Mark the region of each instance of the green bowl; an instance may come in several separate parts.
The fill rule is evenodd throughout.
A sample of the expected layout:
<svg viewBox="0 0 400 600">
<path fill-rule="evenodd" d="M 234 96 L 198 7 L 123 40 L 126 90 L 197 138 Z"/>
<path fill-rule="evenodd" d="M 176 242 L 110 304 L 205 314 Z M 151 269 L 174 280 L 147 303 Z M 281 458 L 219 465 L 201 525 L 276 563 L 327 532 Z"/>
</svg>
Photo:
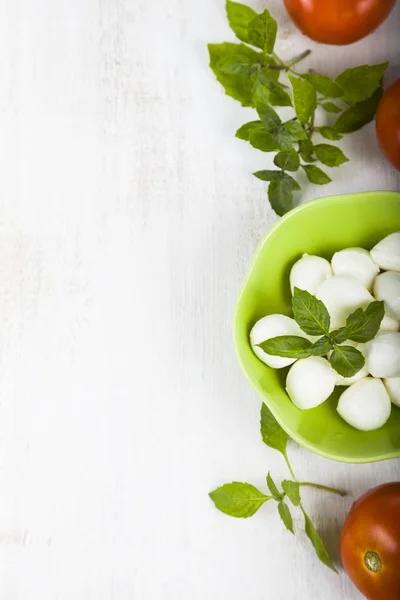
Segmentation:
<svg viewBox="0 0 400 600">
<path fill-rule="evenodd" d="M 279 423 L 296 442 L 314 452 L 330 459 L 352 463 L 365 463 L 400 457 L 400 408 L 393 406 L 392 414 L 386 425 L 374 432 L 362 432 L 353 428 L 341 419 L 336 410 L 339 393 L 338 388 L 330 399 L 315 409 L 302 411 L 295 407 L 285 392 L 285 382 L 287 369 L 273 370 L 260 361 L 252 351 L 249 341 L 249 333 L 255 322 L 265 315 L 275 313 L 291 314 L 291 298 L 289 284 L 289 274 L 292 266 L 305 252 L 331 258 L 334 252 L 342 248 L 360 246 L 369 249 L 389 233 L 400 230 L 400 194 L 392 192 L 369 192 L 359 194 L 338 196 L 317 200 L 301 206 L 279 220 L 263 239 L 257 250 L 237 300 L 234 317 L 234 340 L 237 357 L 247 378 L 269 408 Z"/>
</svg>

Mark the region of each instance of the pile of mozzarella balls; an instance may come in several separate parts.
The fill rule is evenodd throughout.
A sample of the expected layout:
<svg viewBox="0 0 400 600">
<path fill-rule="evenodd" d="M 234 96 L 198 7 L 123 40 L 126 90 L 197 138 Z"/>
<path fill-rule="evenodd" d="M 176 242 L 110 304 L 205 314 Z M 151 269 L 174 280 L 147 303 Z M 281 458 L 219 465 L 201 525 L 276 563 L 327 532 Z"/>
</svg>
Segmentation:
<svg viewBox="0 0 400 600">
<path fill-rule="evenodd" d="M 306 335 L 292 318 L 279 314 L 268 315 L 257 322 L 250 333 L 251 346 L 259 359 L 272 368 L 279 369 L 292 365 L 287 375 L 286 390 L 293 403 L 300 409 L 311 409 L 321 404 L 330 397 L 336 386 L 348 386 L 340 398 L 337 408 L 339 414 L 347 423 L 360 430 L 367 431 L 377 429 L 386 423 L 391 413 L 392 404 L 400 407 L 400 231 L 383 238 L 371 251 L 360 248 L 348 248 L 335 253 L 331 262 L 321 257 L 305 254 L 293 267 L 290 274 L 290 283 L 292 294 L 295 287 L 307 291 L 322 301 L 330 314 L 332 331 L 344 326 L 349 315 L 359 308 L 366 309 L 375 299 L 385 303 L 385 314 L 377 337 L 363 345 L 348 341 L 343 344 L 354 346 L 365 356 L 366 365 L 352 378 L 343 378 L 332 368 L 328 360 L 322 357 L 311 357 L 299 360 L 268 355 L 257 345 L 267 340 L 279 336 L 293 335 L 306 338 L 313 342 L 317 339 Z"/>
</svg>

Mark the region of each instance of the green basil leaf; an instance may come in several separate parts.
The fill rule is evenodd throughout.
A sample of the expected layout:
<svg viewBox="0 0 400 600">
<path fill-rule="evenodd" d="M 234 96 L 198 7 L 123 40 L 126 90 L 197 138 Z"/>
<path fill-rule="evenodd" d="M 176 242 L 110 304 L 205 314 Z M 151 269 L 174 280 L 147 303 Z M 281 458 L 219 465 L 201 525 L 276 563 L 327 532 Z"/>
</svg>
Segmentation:
<svg viewBox="0 0 400 600">
<path fill-rule="evenodd" d="M 236 137 L 243 140 L 248 141 L 250 140 L 250 133 L 256 130 L 261 130 L 261 131 L 265 130 L 265 125 L 260 121 L 253 121 L 247 123 L 243 125 L 238 129 L 236 133 Z"/>
<path fill-rule="evenodd" d="M 267 127 L 271 131 L 281 124 L 281 119 L 274 109 L 270 105 L 270 98 L 269 91 L 266 85 L 258 78 L 254 83 L 253 94 L 252 101 L 253 99 L 253 105 L 256 109 L 260 118 Z"/>
<path fill-rule="evenodd" d="M 381 86 L 370 98 L 344 111 L 338 118 L 334 126 L 335 130 L 341 133 L 350 133 L 358 130 L 373 120 L 383 94 L 383 89 Z"/>
<path fill-rule="evenodd" d="M 332 332 L 331 335 L 332 342 L 336 344 L 341 344 L 346 341 L 354 330 L 353 328 L 363 324 L 364 320 L 364 311 L 360 308 L 359 308 L 348 317 L 346 322 L 346 326 Z"/>
<path fill-rule="evenodd" d="M 264 105 L 266 104 L 272 106 L 292 106 L 291 99 L 284 86 L 280 83 L 259 73 L 256 80 L 254 87 L 255 93 L 258 93 L 262 100 Z M 254 105 L 258 111 L 257 100 L 255 100 Z M 261 92 L 260 85 L 262 89 Z"/>
<path fill-rule="evenodd" d="M 303 140 L 299 142 L 299 152 L 301 157 L 303 161 L 308 162 L 313 162 L 316 160 L 314 156 L 314 147 L 312 143 L 308 138 L 307 140 Z"/>
<path fill-rule="evenodd" d="M 271 476 L 269 471 L 266 479 L 267 485 L 274 499 L 279 501 L 282 497 L 282 493 L 280 492 L 279 491 Z"/>
<path fill-rule="evenodd" d="M 324 75 L 315 73 L 301 75 L 302 77 L 308 81 L 315 89 L 319 93 L 328 98 L 338 98 L 343 95 L 343 91 L 339 85 L 335 81 L 329 77 Z"/>
<path fill-rule="evenodd" d="M 226 11 L 230 27 L 239 39 L 244 42 L 249 42 L 248 27 L 250 22 L 256 17 L 257 13 L 252 9 L 249 6 L 227 0 L 226 5 Z"/>
<path fill-rule="evenodd" d="M 373 339 L 377 334 L 380 328 L 385 312 L 384 303 L 380 301 L 375 301 L 370 304 L 364 312 L 360 307 L 346 319 L 346 326 L 332 333 L 332 339 L 337 343 L 341 343 L 347 340 L 351 340 L 355 342 L 365 343 Z"/>
<path fill-rule="evenodd" d="M 347 378 L 355 375 L 365 366 L 365 359 L 361 352 L 352 346 L 343 346 L 335 345 L 332 353 L 330 357 L 331 366 L 342 376 Z"/>
<path fill-rule="evenodd" d="M 323 126 L 321 127 L 317 127 L 316 129 L 324 138 L 335 141 L 342 139 L 343 136 L 339 133 L 332 127 L 327 126 Z"/>
<path fill-rule="evenodd" d="M 285 171 L 289 171 L 293 172 L 298 170 L 300 166 L 300 159 L 298 153 L 293 149 L 286 151 L 282 151 L 277 154 L 274 159 L 274 164 L 280 168 Z"/>
<path fill-rule="evenodd" d="M 271 448 L 280 452 L 286 459 L 287 455 L 286 450 L 289 437 L 276 420 L 265 403 L 262 403 L 261 410 L 260 430 L 263 442 Z"/>
<path fill-rule="evenodd" d="M 225 89 L 225 93 L 241 103 L 244 106 L 252 106 L 253 89 L 252 78 L 249 74 L 235 75 L 223 73 L 218 69 L 218 63 L 223 58 L 229 57 L 233 59 L 238 56 L 247 56 L 254 64 L 263 58 L 262 53 L 256 51 L 243 44 L 224 43 L 220 44 L 209 44 L 208 47 L 210 59 L 210 67 L 213 71 L 217 79 Z"/>
<path fill-rule="evenodd" d="M 385 314 L 385 309 L 384 302 L 380 301 L 375 301 L 370 304 L 364 312 L 364 316 L 365 318 L 362 327 L 353 326 L 353 330 L 348 339 L 349 339 L 355 342 L 364 343 L 374 339 L 379 330 Z"/>
<path fill-rule="evenodd" d="M 328 354 L 328 353 L 332 348 L 332 343 L 330 339 L 326 336 L 323 336 L 318 340 L 314 343 L 310 349 L 310 352 L 312 356 L 324 356 Z"/>
<path fill-rule="evenodd" d="M 327 144 L 319 144 L 314 146 L 315 154 L 319 161 L 324 164 L 330 167 L 337 167 L 344 163 L 349 161 L 349 160 L 340 149 L 334 146 Z"/>
<path fill-rule="evenodd" d="M 342 100 L 351 106 L 359 103 L 371 97 L 381 85 L 382 78 L 390 63 L 386 63 L 369 66 L 365 65 L 353 68 L 347 69 L 336 78 L 336 83 L 342 88 L 343 92 Z"/>
<path fill-rule="evenodd" d="M 262 81 L 266 79 L 277 81 L 279 80 L 281 70 L 276 60 L 273 56 L 269 55 L 264 55 L 262 59 L 259 62 L 260 66 L 259 75 Z"/>
<path fill-rule="evenodd" d="M 276 213 L 281 216 L 291 210 L 294 206 L 293 191 L 301 189 L 299 183 L 290 176 L 283 172 L 283 177 L 270 183 L 268 190 L 268 195 L 271 206 Z"/>
<path fill-rule="evenodd" d="M 226 56 L 220 59 L 217 64 L 217 69 L 222 73 L 231 75 L 235 75 L 250 74 L 252 71 L 252 67 L 253 63 L 249 57 L 242 55 L 238 55 L 233 57 L 229 56 Z"/>
<path fill-rule="evenodd" d="M 233 482 L 232 483 L 221 486 L 209 494 L 217 509 L 226 514 L 238 518 L 247 518 L 255 514 L 257 511 L 270 497 L 266 496 L 253 486 L 247 483 Z"/>
<path fill-rule="evenodd" d="M 294 535 L 293 521 L 291 513 L 289 507 L 283 500 L 279 502 L 278 507 L 278 511 L 282 521 L 287 529 Z"/>
<path fill-rule="evenodd" d="M 319 300 L 308 292 L 295 287 L 292 302 L 293 313 L 296 321 L 302 330 L 309 335 L 329 335 L 330 321 L 330 316 L 323 302 Z"/>
<path fill-rule="evenodd" d="M 314 87 L 307 81 L 289 74 L 289 78 L 293 88 L 293 100 L 295 111 L 300 123 L 304 124 L 308 122 L 310 118 L 315 112 L 317 105 L 317 96 Z"/>
<path fill-rule="evenodd" d="M 267 181 L 269 182 L 276 181 L 281 179 L 281 171 L 275 170 L 264 170 L 253 173 L 254 176 L 263 181 Z"/>
<path fill-rule="evenodd" d="M 278 146 L 281 150 L 287 151 L 291 149 L 293 145 L 293 141 L 292 137 L 286 128 L 284 124 L 283 124 L 276 128 L 273 134 L 275 139 Z"/>
<path fill-rule="evenodd" d="M 278 28 L 276 20 L 271 15 L 268 10 L 264 10 L 264 12 L 258 15 L 249 23 L 248 30 L 248 39 L 249 43 L 262 49 L 267 54 L 272 54 L 274 49 Z"/>
<path fill-rule="evenodd" d="M 319 185 L 324 185 L 329 183 L 333 180 L 322 170 L 318 167 L 314 165 L 302 165 L 302 169 L 303 168 L 310 182 Z"/>
<path fill-rule="evenodd" d="M 306 358 L 312 355 L 311 351 L 312 343 L 305 338 L 297 336 L 291 336 L 280 336 L 271 338 L 257 345 L 265 352 L 270 355 L 291 358 Z"/>
<path fill-rule="evenodd" d="M 287 480 L 282 481 L 282 488 L 285 493 L 294 506 L 299 506 L 301 502 L 300 493 L 300 487 L 298 481 Z"/>
<path fill-rule="evenodd" d="M 292 120 L 285 122 L 284 125 L 286 129 L 294 139 L 299 140 L 307 140 L 308 138 L 306 133 L 303 127 L 299 121 L 295 120 Z"/>
<path fill-rule="evenodd" d="M 278 145 L 275 138 L 272 134 L 265 130 L 255 129 L 249 133 L 249 141 L 251 145 L 255 148 L 265 152 L 269 152 L 274 151 L 278 149 Z"/>
<path fill-rule="evenodd" d="M 302 507 L 302 511 L 305 519 L 305 530 L 306 534 L 310 540 L 315 550 L 317 556 L 321 562 L 336 573 L 338 573 L 324 545 L 311 520 Z"/>
<path fill-rule="evenodd" d="M 338 113 L 342 112 L 342 109 L 334 103 L 330 102 L 326 102 L 320 105 L 322 106 L 322 107 L 326 112 L 331 113 Z"/>
</svg>

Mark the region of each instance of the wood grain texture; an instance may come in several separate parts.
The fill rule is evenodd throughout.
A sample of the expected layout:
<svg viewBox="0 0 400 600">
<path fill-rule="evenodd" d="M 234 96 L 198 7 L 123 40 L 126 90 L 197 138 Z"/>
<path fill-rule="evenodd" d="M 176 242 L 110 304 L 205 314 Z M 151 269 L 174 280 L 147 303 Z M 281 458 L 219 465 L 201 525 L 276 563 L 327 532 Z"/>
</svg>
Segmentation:
<svg viewBox="0 0 400 600">
<path fill-rule="evenodd" d="M 251 171 L 269 166 L 264 156 L 234 138 L 234 130 L 252 113 L 225 96 L 208 69 L 206 42 L 232 39 L 226 25 L 223 0 L 155 0 L 68 0 L 3 0 L 0 4 L 0 389 L 0 600 L 242 600 L 299 600 L 320 600 L 323 588 L 325 600 L 360 598 L 345 576 L 336 577 L 317 563 L 304 536 L 290 537 L 269 505 L 249 521 L 235 521 L 215 511 L 206 493 L 225 481 L 245 480 L 262 487 L 268 468 L 280 479 L 288 476 L 283 460 L 259 441 L 258 420 L 260 401 L 245 382 L 233 355 L 230 324 L 234 298 L 259 239 L 276 219 L 268 207 L 262 183 L 251 177 Z M 306 504 L 333 551 L 344 516 L 355 497 L 376 483 L 400 478 L 399 462 L 360 466 L 337 465 L 293 446 L 291 456 L 300 477 L 346 488 L 352 492 L 346 501 L 309 491 Z M 281 54 L 289 57 L 308 46 L 316 50 L 305 65 L 334 74 L 349 65 L 391 59 L 388 81 L 400 76 L 399 51 L 400 4 L 375 36 L 348 48 L 320 48 L 304 39 L 289 22 L 279 0 L 270 0 L 269 6 L 282 24 Z M 400 179 L 379 154 L 372 125 L 347 139 L 343 147 L 353 160 L 335 173 L 335 182 L 326 188 L 306 187 L 303 201 L 322 195 L 374 189 L 399 189 Z"/>
</svg>

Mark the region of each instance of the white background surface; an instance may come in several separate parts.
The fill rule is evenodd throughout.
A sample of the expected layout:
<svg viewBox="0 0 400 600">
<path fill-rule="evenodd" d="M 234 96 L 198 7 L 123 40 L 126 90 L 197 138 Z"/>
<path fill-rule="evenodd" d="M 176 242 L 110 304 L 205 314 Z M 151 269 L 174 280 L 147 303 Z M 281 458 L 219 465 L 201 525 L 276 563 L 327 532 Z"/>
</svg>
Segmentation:
<svg viewBox="0 0 400 600">
<path fill-rule="evenodd" d="M 262 488 L 269 468 L 278 479 L 288 476 L 282 458 L 259 441 L 259 400 L 243 378 L 233 354 L 230 325 L 235 296 L 258 241 L 275 219 L 267 204 L 264 188 L 250 173 L 267 165 L 265 156 L 233 137 L 237 127 L 253 116 L 225 95 L 208 68 L 206 42 L 232 40 L 225 17 L 223 0 L 57 0 L 1 0 L 0 9 L 0 600 L 297 600 L 321 600 L 356 599 L 360 597 L 344 575 L 336 577 L 316 561 L 305 537 L 286 534 L 271 505 L 246 522 L 228 518 L 215 510 L 206 493 L 225 482 L 244 479 Z M 358 467 L 332 463 L 293 446 L 291 454 L 298 477 L 347 488 L 352 494 L 345 500 L 308 491 L 306 505 L 332 550 L 346 512 L 355 497 L 373 485 L 400 477 L 399 461 Z M 305 64 L 333 75 L 350 65 L 391 60 L 387 83 L 400 75 L 399 52 L 400 5 L 374 37 L 348 48 L 315 47 L 293 28 L 278 0 L 267 3 L 282 25 L 278 51 L 287 59 L 309 46 L 316 50 Z M 322 195 L 372 189 L 399 189 L 400 179 L 379 154 L 372 125 L 349 137 L 342 146 L 353 160 L 333 174 L 336 182 L 325 188 L 306 187 L 303 201 Z"/>
</svg>

